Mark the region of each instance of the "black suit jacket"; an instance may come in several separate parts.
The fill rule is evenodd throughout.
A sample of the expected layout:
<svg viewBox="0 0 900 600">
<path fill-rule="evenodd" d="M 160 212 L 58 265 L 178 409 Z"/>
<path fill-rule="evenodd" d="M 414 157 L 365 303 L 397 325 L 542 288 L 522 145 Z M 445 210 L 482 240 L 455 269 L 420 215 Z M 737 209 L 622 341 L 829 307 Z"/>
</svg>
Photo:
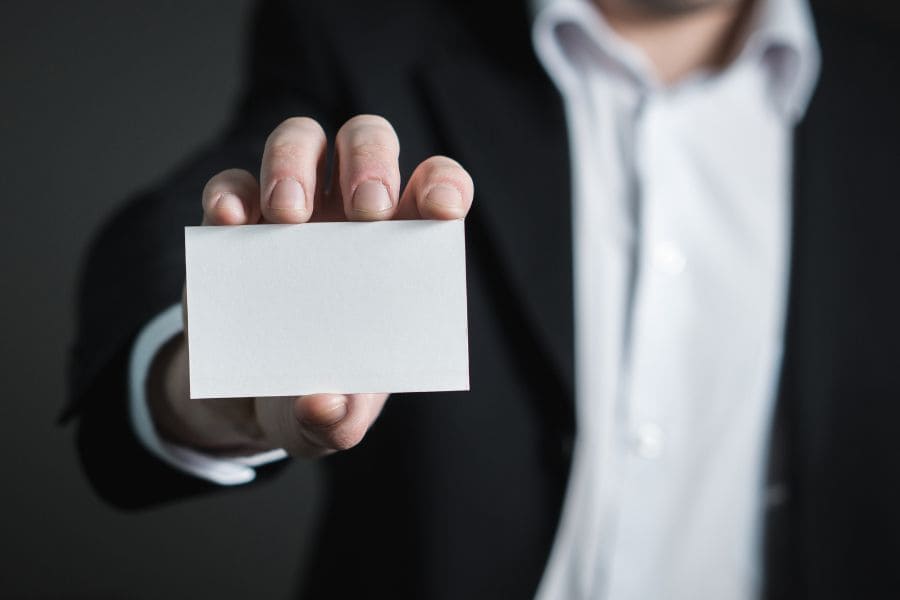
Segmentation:
<svg viewBox="0 0 900 600">
<path fill-rule="evenodd" d="M 183 225 L 199 222 L 199 194 L 206 179 L 219 170 L 239 165 L 256 172 L 265 136 L 280 120 L 296 114 L 316 117 L 332 135 L 346 118 L 361 111 L 385 115 L 394 125 L 402 143 L 402 172 L 435 152 L 455 156 L 472 172 L 478 193 L 467 223 L 472 392 L 394 396 L 361 446 L 322 461 L 328 494 L 305 597 L 334 597 L 327 584 L 339 579 L 346 596 L 441 598 L 527 598 L 538 585 L 557 526 L 576 428 L 573 413 L 573 332 L 570 191 L 566 130 L 561 100 L 533 56 L 525 3 L 422 0 L 372 2 L 296 0 L 261 4 L 245 94 L 236 118 L 226 134 L 157 189 L 129 203 L 102 231 L 91 249 L 81 287 L 77 340 L 72 355 L 70 415 L 79 417 L 78 445 L 88 477 L 102 496 L 122 507 L 138 507 L 214 489 L 161 465 L 139 447 L 126 421 L 125 361 L 135 334 L 152 316 L 178 300 L 183 279 Z M 865 598 L 877 591 L 900 590 L 900 484 L 900 457 L 895 432 L 900 421 L 900 294 L 897 287 L 900 209 L 895 185 L 898 156 L 897 42 L 886 32 L 821 11 L 815 13 L 825 66 L 807 116 L 797 130 L 791 276 L 786 346 L 772 456 L 772 479 L 787 485 L 788 501 L 771 506 L 767 518 L 766 589 L 771 598 Z"/>
</svg>

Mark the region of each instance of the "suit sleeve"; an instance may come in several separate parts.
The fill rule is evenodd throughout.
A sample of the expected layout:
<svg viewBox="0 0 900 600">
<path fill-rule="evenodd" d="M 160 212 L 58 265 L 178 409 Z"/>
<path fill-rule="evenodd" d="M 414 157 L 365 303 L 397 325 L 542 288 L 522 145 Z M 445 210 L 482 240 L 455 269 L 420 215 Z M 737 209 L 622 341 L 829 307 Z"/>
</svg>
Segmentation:
<svg viewBox="0 0 900 600">
<path fill-rule="evenodd" d="M 145 324 L 180 299 L 184 276 L 183 226 L 200 223 L 200 195 L 207 179 L 223 169 L 237 167 L 256 173 L 266 136 L 283 119 L 300 114 L 318 119 L 327 131 L 334 131 L 335 115 L 345 114 L 335 58 L 313 2 L 266 1 L 259 5 L 255 14 L 244 93 L 236 117 L 221 137 L 198 153 L 158 187 L 127 202 L 99 231 L 88 251 L 81 276 L 76 308 L 77 328 L 69 365 L 69 398 L 60 420 L 77 422 L 77 447 L 86 475 L 97 492 L 108 502 L 123 508 L 137 508 L 215 490 L 219 487 L 175 470 L 150 453 L 137 440 L 128 419 L 128 358 L 135 339 Z M 257 480 L 280 470 L 280 464 L 257 468 Z"/>
</svg>

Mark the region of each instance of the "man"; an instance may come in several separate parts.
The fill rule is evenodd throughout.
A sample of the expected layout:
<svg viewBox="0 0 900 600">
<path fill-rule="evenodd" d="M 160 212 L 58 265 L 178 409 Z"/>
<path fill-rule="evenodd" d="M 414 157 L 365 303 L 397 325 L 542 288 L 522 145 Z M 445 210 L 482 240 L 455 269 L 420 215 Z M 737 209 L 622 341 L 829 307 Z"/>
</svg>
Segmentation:
<svg viewBox="0 0 900 600">
<path fill-rule="evenodd" d="M 883 32 L 808 7 L 800 0 L 550 0 L 540 3 L 413 2 L 267 2 L 259 12 L 248 87 L 238 117 L 225 136 L 159 189 L 131 204 L 106 227 L 91 252 L 83 288 L 70 413 L 80 415 L 79 445 L 88 475 L 103 496 L 120 506 L 140 506 L 248 481 L 275 472 L 286 454 L 324 458 L 329 496 L 304 597 L 559 598 L 840 598 L 872 595 L 900 584 L 892 559 L 899 552 L 897 456 L 889 440 L 899 413 L 897 249 L 891 175 L 897 134 L 896 42 Z M 182 225 L 197 222 L 200 205 L 206 225 L 341 219 L 467 218 L 472 392 L 451 394 L 359 394 L 189 402 L 179 300 L 183 282 Z M 334 136 L 333 177 L 327 181 L 328 137 Z"/>
</svg>

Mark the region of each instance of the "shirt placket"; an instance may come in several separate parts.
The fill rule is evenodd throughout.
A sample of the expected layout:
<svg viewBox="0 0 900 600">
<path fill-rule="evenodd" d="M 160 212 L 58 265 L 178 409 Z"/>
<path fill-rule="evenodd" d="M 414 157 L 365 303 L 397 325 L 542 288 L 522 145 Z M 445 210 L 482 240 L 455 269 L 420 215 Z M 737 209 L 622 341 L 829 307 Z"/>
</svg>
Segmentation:
<svg viewBox="0 0 900 600">
<path fill-rule="evenodd" d="M 683 339 L 681 315 L 690 308 L 685 276 L 690 264 L 671 213 L 675 198 L 690 193 L 680 175 L 677 162 L 672 162 L 675 110 L 672 98 L 660 91 L 645 96 L 636 120 L 634 154 L 639 193 L 640 220 L 634 268 L 629 327 L 623 350 L 623 383 L 619 397 L 619 419 L 622 431 L 618 466 L 620 478 L 610 575 L 606 583 L 607 597 L 619 599 L 638 598 L 648 589 L 645 569 L 654 565 L 654 551 L 666 528 L 669 474 L 677 467 L 677 416 L 682 410 L 680 367 L 673 359 L 679 355 L 678 340 Z"/>
</svg>

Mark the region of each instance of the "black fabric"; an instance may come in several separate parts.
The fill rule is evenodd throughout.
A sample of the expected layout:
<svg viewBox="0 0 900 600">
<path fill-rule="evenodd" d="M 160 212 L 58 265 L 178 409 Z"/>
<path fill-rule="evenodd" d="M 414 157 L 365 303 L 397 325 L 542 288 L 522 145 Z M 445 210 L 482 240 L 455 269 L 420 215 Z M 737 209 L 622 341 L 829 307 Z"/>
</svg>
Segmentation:
<svg viewBox="0 0 900 600">
<path fill-rule="evenodd" d="M 183 226 L 200 220 L 199 196 L 205 180 L 220 169 L 237 166 L 256 171 L 265 135 L 283 118 L 300 114 L 316 117 L 331 135 L 347 117 L 363 112 L 382 114 L 394 124 L 402 143 L 401 170 L 405 176 L 423 158 L 440 152 L 458 158 L 476 181 L 476 203 L 466 223 L 472 392 L 393 396 L 361 446 L 322 461 L 328 494 L 304 597 L 528 598 L 536 591 L 555 533 L 574 441 L 572 272 L 568 143 L 561 100 L 534 58 L 523 3 L 422 0 L 263 2 L 259 9 L 245 97 L 228 132 L 157 189 L 129 203 L 100 233 L 88 256 L 79 299 L 78 334 L 72 357 L 71 398 L 65 417 L 78 417 L 78 441 L 86 472 L 100 494 L 118 506 L 136 508 L 216 489 L 173 471 L 148 455 L 133 438 L 126 417 L 126 364 L 129 347 L 143 323 L 179 298 L 183 277 Z M 778 422 L 772 437 L 772 479 L 787 492 L 773 505 L 767 527 L 766 594 L 772 598 L 847 598 L 900 589 L 900 576 L 892 564 L 900 552 L 898 454 L 892 431 L 900 416 L 900 338 L 897 223 L 900 216 L 893 185 L 898 133 L 897 42 L 887 33 L 818 11 L 816 17 L 826 64 L 806 120 L 797 131 L 791 284 Z"/>
</svg>

